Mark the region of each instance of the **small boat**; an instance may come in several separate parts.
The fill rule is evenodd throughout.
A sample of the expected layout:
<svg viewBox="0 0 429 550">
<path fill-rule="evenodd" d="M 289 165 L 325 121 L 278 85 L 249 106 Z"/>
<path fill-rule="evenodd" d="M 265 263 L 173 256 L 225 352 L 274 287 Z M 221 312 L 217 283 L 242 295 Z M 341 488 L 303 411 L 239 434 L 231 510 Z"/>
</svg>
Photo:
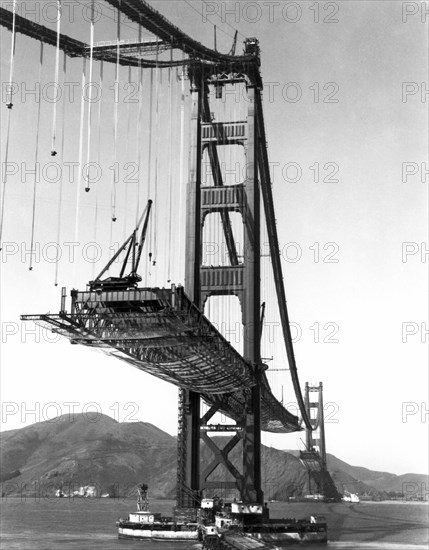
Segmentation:
<svg viewBox="0 0 429 550">
<path fill-rule="evenodd" d="M 161 514 L 153 513 L 149 510 L 149 503 L 147 494 L 148 486 L 144 484 L 138 487 L 137 511 L 129 514 L 127 519 L 121 519 L 117 522 L 118 528 L 118 538 L 122 539 L 145 540 L 154 540 L 187 541 L 191 540 L 198 541 L 201 537 L 201 532 L 198 521 L 177 520 L 169 517 L 162 517 Z"/>
<path fill-rule="evenodd" d="M 360 500 L 357 494 L 355 494 L 345 491 L 345 493 L 341 500 L 344 502 L 356 503 L 360 503 Z"/>
<path fill-rule="evenodd" d="M 315 494 L 309 494 L 304 496 L 305 500 L 318 501 L 325 501 L 326 499 L 325 495 L 317 493 Z"/>
</svg>

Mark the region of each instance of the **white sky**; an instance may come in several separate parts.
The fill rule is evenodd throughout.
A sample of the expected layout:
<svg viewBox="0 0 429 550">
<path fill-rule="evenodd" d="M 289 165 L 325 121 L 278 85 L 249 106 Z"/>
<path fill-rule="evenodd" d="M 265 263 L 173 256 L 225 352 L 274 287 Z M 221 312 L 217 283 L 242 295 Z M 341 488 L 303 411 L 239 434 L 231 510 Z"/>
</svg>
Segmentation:
<svg viewBox="0 0 429 550">
<path fill-rule="evenodd" d="M 284 258 L 283 265 L 290 317 L 303 331 L 295 348 L 301 383 L 323 381 L 332 421 L 326 424 L 327 450 L 352 464 L 399 473 L 427 471 L 427 338 L 426 279 L 428 260 L 422 251 L 427 244 L 427 177 L 422 172 L 422 163 L 427 163 L 427 93 L 427 37 L 428 19 L 424 19 L 424 3 L 379 1 L 300 2 L 298 12 L 294 2 L 200 2 L 190 2 L 196 10 L 218 11 L 206 21 L 184 1 L 150 0 L 150 4 L 189 34 L 210 46 L 213 42 L 213 23 L 233 36 L 229 23 L 244 35 L 259 37 L 262 53 L 262 75 L 265 83 L 264 106 L 270 160 L 274 167 L 274 192 L 280 242 L 291 257 L 297 248 L 303 256 L 294 263 Z M 127 414 L 175 434 L 177 417 L 176 388 L 103 355 L 63 341 L 54 344 L 46 341 L 48 335 L 19 322 L 20 313 L 58 312 L 60 286 L 80 288 L 93 276 L 92 265 L 81 260 L 83 246 L 77 247 L 77 262 L 61 261 L 58 289 L 53 286 L 55 265 L 42 258 L 31 273 L 19 255 L 30 243 L 32 177 L 22 184 L 19 172 L 8 181 L 4 235 L 1 289 L 2 313 L 2 429 L 13 429 L 69 411 L 68 402 L 77 402 L 76 411 L 94 401 L 104 413 L 125 421 Z M 37 106 L 31 98 L 24 104 L 14 100 L 9 161 L 33 163 Z M 96 269 L 106 261 L 109 242 L 118 242 L 132 227 L 136 203 L 121 204 L 116 232 L 110 240 L 109 196 L 101 194 L 101 223 L 97 237 L 104 254 Z M 36 239 L 43 246 L 55 240 L 58 186 L 40 183 Z M 38 42 L 18 36 L 14 80 L 34 85 L 38 69 Z M 61 244 L 74 239 L 76 181 L 65 188 Z M 70 106 L 64 158 L 77 162 L 79 102 Z M 92 239 L 93 193 L 83 195 L 78 236 L 82 244 Z M 52 104 L 42 103 L 40 163 L 49 162 Z M 64 22 L 64 31 L 89 43 L 89 24 L 83 21 L 81 4 L 75 3 L 76 23 Z M 127 106 L 120 105 L 120 160 L 134 160 L 134 143 L 127 147 Z M 115 38 L 114 25 L 104 15 L 113 15 L 104 5 L 103 18 L 96 25 L 97 40 Z M 301 435 L 263 436 L 266 442 L 283 449 L 297 447 Z M 10 33 L 2 29 L 2 83 L 9 78 Z M 45 47 L 45 81 L 53 80 L 54 48 Z M 314 342 L 314 331 L 319 326 L 321 341 L 328 336 L 333 325 L 338 325 L 337 343 Z M 284 382 L 286 403 L 294 401 L 285 372 L 276 376 L 277 392 Z M 336 167 L 338 182 L 315 182 L 315 163 L 319 163 L 321 180 Z M 111 133 L 113 104 L 110 98 L 103 105 L 106 131 Z M 69 80 L 80 82 L 81 59 L 69 62 Z M 282 168 L 295 162 L 303 172 L 299 181 L 291 183 L 292 167 L 282 176 Z M 218 30 L 218 50 L 228 51 L 233 40 Z M 109 166 L 112 145 L 103 147 L 103 165 Z M 170 138 L 160 134 L 158 147 L 164 154 Z M 6 116 L 2 116 L 2 163 L 4 159 Z M 289 101 L 298 88 L 303 94 L 297 102 Z M 174 264 L 180 265 L 180 249 L 174 251 Z M 114 67 L 105 68 L 112 84 Z M 403 182 L 404 162 L 411 173 Z M 404 343 L 404 322 L 411 332 Z M 331 251 L 336 263 L 324 262 Z M 121 69 L 121 80 L 127 79 L 127 69 Z M 314 261 L 317 247 L 321 250 L 319 261 Z M 412 254 L 402 257 L 404 245 Z M 411 93 L 403 97 L 403 85 Z M 238 52 L 244 39 L 239 35 Z"/>
</svg>

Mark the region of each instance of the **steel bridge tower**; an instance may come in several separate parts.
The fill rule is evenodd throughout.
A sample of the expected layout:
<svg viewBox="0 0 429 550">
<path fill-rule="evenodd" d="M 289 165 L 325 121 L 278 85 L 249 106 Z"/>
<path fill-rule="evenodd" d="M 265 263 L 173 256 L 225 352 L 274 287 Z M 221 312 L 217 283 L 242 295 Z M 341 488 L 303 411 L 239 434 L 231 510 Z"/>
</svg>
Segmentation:
<svg viewBox="0 0 429 550">
<path fill-rule="evenodd" d="M 300 458 L 307 469 L 308 475 L 308 490 L 311 495 L 313 490 L 327 498 L 336 499 L 340 497 L 333 480 L 327 468 L 327 461 L 324 420 L 323 385 L 321 381 L 318 386 L 311 386 L 307 382 L 305 386 L 305 404 L 308 416 L 310 419 L 313 429 L 306 428 L 306 450 L 300 452 Z"/>
<path fill-rule="evenodd" d="M 245 333 L 243 357 L 253 365 L 255 377 L 259 381 L 263 369 L 260 353 L 260 193 L 258 184 L 255 85 L 239 74 L 206 74 L 199 69 L 190 72 L 192 101 L 190 169 L 187 194 L 185 292 L 201 311 L 209 296 L 237 295 L 241 304 L 243 329 Z M 223 449 L 218 448 L 206 432 L 218 430 L 208 425 L 208 420 L 218 411 L 219 405 L 213 405 L 202 418 L 200 414 L 201 401 L 199 393 L 180 389 L 179 406 L 178 493 L 178 507 L 195 507 L 203 490 L 220 486 L 208 478 L 218 465 L 223 464 L 236 481 L 222 482 L 221 487 L 238 490 L 243 502 L 263 503 L 261 484 L 261 428 L 260 411 L 261 391 L 259 383 L 247 392 L 241 422 L 228 427 L 236 434 Z M 209 100 L 209 87 L 214 84 L 219 98 L 225 83 L 236 85 L 246 82 L 247 104 L 247 120 L 212 123 Z M 219 211 L 231 265 L 202 267 L 202 235 L 206 215 Z M 244 182 L 231 186 L 224 185 L 217 147 L 237 145 L 244 147 L 246 162 Z M 244 263 L 239 263 L 229 215 L 232 211 L 241 213 L 244 227 Z M 213 176 L 213 186 L 202 186 L 202 157 L 207 149 Z M 200 443 L 202 439 L 213 452 L 216 457 L 204 470 L 200 470 Z M 242 440 L 242 475 L 228 459 L 228 453 Z M 249 39 L 246 43 L 246 50 L 259 51 L 257 40 Z"/>
</svg>

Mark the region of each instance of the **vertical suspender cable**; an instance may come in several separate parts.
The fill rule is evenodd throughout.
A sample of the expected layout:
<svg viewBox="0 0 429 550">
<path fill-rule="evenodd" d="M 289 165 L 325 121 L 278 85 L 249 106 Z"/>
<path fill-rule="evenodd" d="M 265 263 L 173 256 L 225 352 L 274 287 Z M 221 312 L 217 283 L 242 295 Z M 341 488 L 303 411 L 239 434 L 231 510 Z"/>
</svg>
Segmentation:
<svg viewBox="0 0 429 550">
<path fill-rule="evenodd" d="M 168 192 L 169 202 L 169 213 L 168 218 L 169 222 L 168 231 L 168 241 L 167 252 L 168 256 L 167 275 L 167 282 L 171 282 L 171 259 L 172 249 L 171 245 L 172 241 L 172 217 L 173 211 L 172 207 L 173 203 L 173 186 L 172 167 L 173 145 L 173 130 L 172 126 L 173 116 L 173 71 L 171 67 L 169 70 L 169 129 L 170 133 L 169 152 L 169 188 Z M 172 50 L 171 51 L 171 60 L 173 59 Z"/>
<path fill-rule="evenodd" d="M 83 146 L 83 135 L 84 119 L 85 109 L 84 92 L 86 84 L 86 57 L 83 58 L 82 76 L 81 99 L 80 119 L 79 140 L 79 148 L 78 171 L 78 179 L 76 193 L 75 227 L 75 243 L 79 242 L 78 241 L 79 229 L 79 213 L 80 191 L 82 180 L 82 168 Z"/>
<path fill-rule="evenodd" d="M 180 120 L 180 138 L 179 161 L 179 201 L 180 209 L 182 209 L 183 203 L 184 172 L 184 155 L 185 111 L 185 72 L 184 65 L 182 65 L 181 86 Z M 182 249 L 183 225 L 181 220 L 179 220 L 179 250 L 180 258 L 183 258 Z M 184 52 L 182 52 L 182 60 L 184 63 Z"/>
<path fill-rule="evenodd" d="M 33 254 L 34 242 L 35 226 L 36 204 L 37 189 L 38 175 L 38 158 L 39 138 L 40 126 L 41 102 L 41 97 L 39 97 L 37 120 L 36 140 L 35 155 L 35 170 L 34 174 L 33 197 L 32 216 L 31 233 L 30 256 L 30 263 L 29 270 L 31 271 L 33 268 Z M 39 78 L 38 82 L 41 83 L 43 63 L 44 45 L 43 40 L 40 43 L 40 55 L 39 74 Z"/>
<path fill-rule="evenodd" d="M 121 23 L 121 13 L 120 9 L 121 5 L 121 0 L 118 1 L 117 18 L 118 16 L 117 25 L 117 46 L 116 59 L 115 82 L 115 96 L 114 119 L 114 161 L 116 166 L 118 153 L 117 149 L 118 133 L 118 120 L 119 98 L 119 78 L 120 56 Z M 111 201 L 112 211 L 112 221 L 116 223 L 116 170 L 113 170 L 112 203 Z"/>
<path fill-rule="evenodd" d="M 148 167 L 147 171 L 148 183 L 148 201 L 151 197 L 151 175 L 152 153 L 152 140 L 153 118 L 153 81 L 154 71 L 151 67 L 150 80 L 150 89 L 149 112 L 149 136 L 148 159 Z M 148 269 L 147 269 L 151 262 L 152 256 L 152 232 L 153 231 L 149 230 L 149 261 L 146 265 L 146 283 L 148 279 Z M 150 222 L 150 227 L 152 227 L 153 222 L 151 217 Z"/>
<path fill-rule="evenodd" d="M 87 124 L 87 157 L 86 172 L 85 176 L 86 180 L 86 184 L 85 191 L 88 192 L 90 191 L 90 182 L 89 165 L 90 161 L 91 139 L 92 105 L 92 101 L 91 97 L 88 97 L 88 117 Z M 90 27 L 90 51 L 89 74 L 89 87 L 93 86 L 92 85 L 93 71 L 93 59 L 94 37 L 94 29 L 95 25 L 94 18 L 94 0 L 92 0 L 91 4 Z"/>
<path fill-rule="evenodd" d="M 140 210 L 140 194 L 141 172 L 141 135 L 143 104 L 143 69 L 141 61 L 141 49 L 139 46 L 139 106 L 138 110 L 137 131 L 137 156 L 136 154 L 138 165 L 138 179 L 136 191 L 136 226 L 139 220 Z M 140 21 L 139 25 L 138 40 L 140 45 L 142 39 L 142 27 Z"/>
<path fill-rule="evenodd" d="M 100 65 L 99 89 L 100 93 L 100 98 L 98 106 L 98 116 L 97 125 L 98 123 L 97 154 L 98 166 L 101 167 L 101 122 L 102 108 L 103 86 L 103 81 L 104 71 L 103 60 L 101 60 Z M 94 223 L 94 242 L 97 243 L 97 234 L 98 212 L 98 184 L 95 187 L 95 200 Z M 93 276 L 95 276 L 95 261 L 93 264 Z"/>
<path fill-rule="evenodd" d="M 13 0 L 13 6 L 12 29 L 12 34 L 11 45 L 10 60 L 9 89 L 9 100 L 6 104 L 9 110 L 11 110 L 13 106 L 12 102 L 13 88 L 14 60 L 15 53 L 16 35 L 16 0 Z"/>
<path fill-rule="evenodd" d="M 14 63 L 14 59 L 16 39 L 16 0 L 14 0 L 13 3 L 12 36 L 11 44 L 10 63 L 9 88 L 9 98 L 6 104 L 8 108 L 8 117 L 6 138 L 4 167 L 2 177 L 2 199 L 0 221 L 0 247 L 2 242 L 3 227 L 5 198 L 7 182 L 7 176 L 8 176 L 6 168 L 8 161 L 10 134 L 11 111 L 13 106 L 12 102 Z"/>
<path fill-rule="evenodd" d="M 56 50 L 55 73 L 55 87 L 58 91 L 59 71 L 60 45 L 61 19 L 61 14 L 62 10 L 61 5 L 61 0 L 57 0 L 57 31 Z M 56 97 L 53 106 L 53 116 L 52 137 L 51 152 L 51 156 L 57 156 L 56 145 L 57 116 L 57 102 Z"/>
<path fill-rule="evenodd" d="M 62 207 L 63 185 L 63 177 L 61 176 L 60 184 L 59 199 L 57 219 L 57 244 L 59 245 L 60 241 L 61 231 L 61 211 Z M 64 166 L 64 155 L 65 133 L 65 126 L 66 102 L 63 97 L 62 116 L 62 122 L 61 145 L 61 166 Z M 60 254 L 57 254 L 56 260 L 55 271 L 55 286 L 58 286 L 58 275 Z M 67 56 L 64 51 L 63 64 L 63 82 L 67 81 L 66 80 L 67 62 Z"/>
<path fill-rule="evenodd" d="M 155 204 L 153 220 L 153 252 L 154 256 L 153 261 L 153 266 L 156 266 L 157 256 L 157 229 L 158 193 L 158 172 L 159 138 L 160 133 L 159 128 L 159 102 L 160 84 L 162 72 L 159 68 L 158 64 L 159 56 L 159 48 L 158 37 L 157 40 L 156 67 L 156 124 L 155 122 L 156 130 L 155 155 L 155 164 L 154 187 L 154 204 Z"/>
<path fill-rule="evenodd" d="M 128 162 L 129 146 L 130 138 L 131 116 L 131 111 L 130 107 L 131 103 L 129 100 L 127 107 L 127 127 L 126 150 L 126 157 Z M 124 209 L 125 213 L 124 217 L 123 234 L 123 240 L 126 241 L 127 216 L 126 213 L 128 204 L 128 184 L 125 178 L 124 184 L 125 188 Z M 129 65 L 128 80 L 128 89 L 130 89 L 132 85 L 132 69 Z"/>
</svg>

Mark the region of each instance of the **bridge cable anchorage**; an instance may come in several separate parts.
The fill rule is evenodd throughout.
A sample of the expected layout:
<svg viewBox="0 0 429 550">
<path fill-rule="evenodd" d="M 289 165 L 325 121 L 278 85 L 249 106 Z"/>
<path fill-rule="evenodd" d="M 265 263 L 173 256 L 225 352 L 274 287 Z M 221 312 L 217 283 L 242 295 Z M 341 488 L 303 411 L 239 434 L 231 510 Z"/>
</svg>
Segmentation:
<svg viewBox="0 0 429 550">
<path fill-rule="evenodd" d="M 59 74 L 60 48 L 61 24 L 61 17 L 62 13 L 61 4 L 61 0 L 57 0 L 57 31 L 56 29 L 57 37 L 56 46 L 55 69 L 55 74 L 54 79 L 55 85 L 55 89 L 58 90 Z M 57 97 L 53 104 L 53 114 L 52 133 L 51 156 L 57 156 L 56 145 L 57 118 Z"/>
<path fill-rule="evenodd" d="M 63 187 L 63 174 L 61 173 L 59 193 L 59 198 L 57 218 L 57 237 L 56 241 L 58 245 L 60 242 L 61 231 L 62 211 Z M 65 121 L 66 117 L 66 102 L 63 97 L 62 112 L 61 143 L 61 165 L 64 166 L 64 158 L 65 136 L 65 129 L 66 125 Z M 59 262 L 60 258 L 60 254 L 57 254 L 55 264 L 55 278 L 54 285 L 58 287 Z M 67 67 L 67 56 L 65 52 L 63 54 L 63 83 L 67 82 L 66 81 Z"/>
<path fill-rule="evenodd" d="M 90 191 L 90 169 L 91 137 L 92 115 L 92 99 L 89 97 L 88 108 L 87 133 L 87 157 L 86 180 L 86 184 L 85 191 L 88 192 Z M 89 70 L 89 87 L 92 87 L 93 83 L 93 62 L 94 40 L 95 23 L 94 16 L 94 4 L 95 0 L 91 0 L 90 30 L 90 47 Z"/>
<path fill-rule="evenodd" d="M 36 206 L 37 187 L 38 179 L 37 172 L 38 162 L 39 146 L 40 124 L 41 106 L 42 102 L 40 97 L 39 100 L 37 114 L 35 153 L 35 167 L 33 191 L 32 212 L 31 233 L 30 256 L 30 261 L 29 270 L 32 271 L 33 269 L 33 254 L 34 242 L 35 228 Z M 40 45 L 39 74 L 38 82 L 41 82 L 43 66 L 44 56 L 44 44 L 41 40 Z"/>
</svg>

